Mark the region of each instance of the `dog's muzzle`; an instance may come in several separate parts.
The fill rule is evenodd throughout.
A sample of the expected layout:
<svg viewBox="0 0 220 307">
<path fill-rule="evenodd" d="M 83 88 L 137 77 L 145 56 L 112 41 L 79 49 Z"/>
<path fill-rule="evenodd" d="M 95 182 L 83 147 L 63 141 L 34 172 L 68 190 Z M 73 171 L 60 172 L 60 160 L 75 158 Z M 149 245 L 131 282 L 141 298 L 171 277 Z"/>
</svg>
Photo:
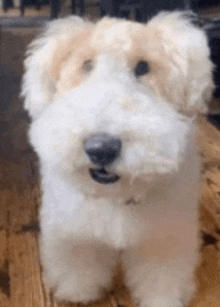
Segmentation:
<svg viewBox="0 0 220 307">
<path fill-rule="evenodd" d="M 95 166 L 95 167 L 89 169 L 89 172 L 93 180 L 98 181 L 96 182 L 106 184 L 113 183 L 118 181 L 120 177 L 116 174 L 106 171 L 105 167 L 113 163 L 119 156 L 121 148 L 121 141 L 117 138 L 105 133 L 101 134 L 91 135 L 89 138 L 85 140 L 85 151 L 88 156 L 90 160 Z"/>
</svg>

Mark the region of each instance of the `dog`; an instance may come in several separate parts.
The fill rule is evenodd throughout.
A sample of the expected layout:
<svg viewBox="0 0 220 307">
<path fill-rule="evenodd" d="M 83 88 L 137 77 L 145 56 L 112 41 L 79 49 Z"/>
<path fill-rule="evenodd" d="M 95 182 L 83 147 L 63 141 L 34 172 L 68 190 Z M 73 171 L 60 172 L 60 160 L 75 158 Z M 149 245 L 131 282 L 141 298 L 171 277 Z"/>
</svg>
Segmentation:
<svg viewBox="0 0 220 307">
<path fill-rule="evenodd" d="M 200 113 L 205 113 L 214 87 L 212 74 L 213 68 L 206 36 L 203 30 L 195 25 L 193 12 L 174 11 L 160 13 L 144 24 L 122 19 L 106 17 L 95 23 L 74 16 L 50 22 L 43 34 L 32 42 L 27 52 L 21 95 L 24 99 L 24 106 L 31 116 L 29 140 L 39 158 L 41 178 L 42 202 L 40 213 L 40 250 L 45 280 L 58 300 L 85 303 L 99 299 L 104 291 L 110 289 L 116 265 L 119 261 L 124 271 L 124 279 L 134 298 L 142 307 L 182 307 L 188 304 L 196 288 L 194 272 L 198 259 L 197 207 L 200 195 L 200 172 L 201 164 L 195 143 L 196 119 Z"/>
</svg>

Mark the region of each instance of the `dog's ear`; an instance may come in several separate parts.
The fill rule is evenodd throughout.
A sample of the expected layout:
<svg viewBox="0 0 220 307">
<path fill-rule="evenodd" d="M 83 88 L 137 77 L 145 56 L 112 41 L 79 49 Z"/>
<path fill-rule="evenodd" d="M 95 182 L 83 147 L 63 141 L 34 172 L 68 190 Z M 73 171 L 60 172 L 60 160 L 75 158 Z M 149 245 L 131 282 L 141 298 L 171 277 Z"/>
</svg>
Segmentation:
<svg viewBox="0 0 220 307">
<path fill-rule="evenodd" d="M 24 63 L 25 71 L 22 82 L 21 97 L 24 98 L 24 107 L 29 113 L 32 119 L 36 118 L 40 113 L 43 108 L 51 99 L 55 91 L 55 85 L 56 73 L 59 69 L 59 64 L 68 56 L 68 52 L 71 52 L 73 48 L 73 44 L 70 43 L 76 35 L 82 32 L 87 24 L 81 18 L 74 16 L 63 19 L 59 19 L 55 21 L 49 22 L 47 27 L 41 36 L 34 40 L 29 46 L 26 55 L 26 59 Z"/>
<path fill-rule="evenodd" d="M 162 12 L 160 13 L 148 22 L 147 26 L 158 30 L 158 31 L 165 56 L 164 60 L 168 58 L 170 74 L 167 88 L 168 96 L 171 95 L 180 110 L 192 115 L 197 112 L 206 113 L 208 108 L 207 104 L 210 100 L 214 89 L 213 76 L 213 65 L 210 59 L 210 52 L 208 44 L 208 40 L 205 33 L 197 24 L 197 16 L 193 13 L 189 11 L 175 11 L 173 12 Z"/>
</svg>

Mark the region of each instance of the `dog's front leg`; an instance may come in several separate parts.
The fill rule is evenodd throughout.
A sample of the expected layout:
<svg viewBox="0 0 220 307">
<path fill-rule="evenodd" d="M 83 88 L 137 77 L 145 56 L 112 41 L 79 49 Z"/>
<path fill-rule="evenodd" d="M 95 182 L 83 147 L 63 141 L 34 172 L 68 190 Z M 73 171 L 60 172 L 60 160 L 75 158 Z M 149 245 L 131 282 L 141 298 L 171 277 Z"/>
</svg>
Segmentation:
<svg viewBox="0 0 220 307">
<path fill-rule="evenodd" d="M 40 245 L 41 249 L 41 259 L 44 270 L 44 278 L 46 283 L 51 289 L 54 295 L 58 300 L 85 303 L 99 299 L 102 294 L 102 289 L 111 287 L 112 269 L 115 258 L 115 252 L 96 242 L 83 243 L 82 240 L 78 240 L 74 239 L 74 236 L 65 237 L 61 232 L 54 231 L 50 233 L 48 229 L 42 233 Z"/>
<path fill-rule="evenodd" d="M 185 307 L 191 298 L 195 289 L 195 284 L 194 271 L 197 259 L 197 233 L 195 224 L 190 226 L 187 222 L 181 224 L 181 220 L 174 223 L 180 226 L 175 232 L 168 234 L 164 229 L 164 234 L 160 237 L 158 234 L 153 238 L 146 241 L 138 247 L 131 248 L 123 253 L 122 260 L 125 272 L 126 281 L 131 290 L 134 298 L 139 302 L 141 307 Z"/>
</svg>

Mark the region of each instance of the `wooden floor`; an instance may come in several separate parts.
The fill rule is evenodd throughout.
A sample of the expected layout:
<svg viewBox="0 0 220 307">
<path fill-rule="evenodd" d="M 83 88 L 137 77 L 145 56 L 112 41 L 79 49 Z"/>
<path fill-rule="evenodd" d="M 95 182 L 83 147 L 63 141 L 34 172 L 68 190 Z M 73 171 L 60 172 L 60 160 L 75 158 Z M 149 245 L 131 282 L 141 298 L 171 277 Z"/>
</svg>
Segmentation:
<svg viewBox="0 0 220 307">
<path fill-rule="evenodd" d="M 25 136 L 28 120 L 26 116 L 21 110 L 21 103 L 18 96 L 20 77 L 22 73 L 22 62 L 25 47 L 37 32 L 33 30 L 8 30 L 1 35 L 2 42 L 1 51 L 3 51 L 1 67 L 7 78 L 4 90 L 6 101 L 10 101 L 10 105 L 3 105 L 0 129 L 0 252 L 0 307 L 69 307 L 75 305 L 67 304 L 57 304 L 43 284 L 38 252 L 38 237 L 39 233 L 38 220 L 38 211 L 40 204 L 40 193 L 38 185 L 38 171 L 36 158 L 30 149 L 26 141 Z M 201 235 L 201 245 L 200 262 L 197 269 L 198 283 L 198 291 L 189 307 L 220 307 L 220 301 L 220 132 L 203 119 L 198 128 L 198 143 L 203 162 L 203 192 L 199 211 L 200 221 L 199 227 Z M 129 293 L 123 284 L 120 272 L 115 280 L 113 290 L 107 294 L 102 301 L 89 305 L 89 307 L 101 306 L 120 307 L 136 306 L 130 298 Z"/>
</svg>

